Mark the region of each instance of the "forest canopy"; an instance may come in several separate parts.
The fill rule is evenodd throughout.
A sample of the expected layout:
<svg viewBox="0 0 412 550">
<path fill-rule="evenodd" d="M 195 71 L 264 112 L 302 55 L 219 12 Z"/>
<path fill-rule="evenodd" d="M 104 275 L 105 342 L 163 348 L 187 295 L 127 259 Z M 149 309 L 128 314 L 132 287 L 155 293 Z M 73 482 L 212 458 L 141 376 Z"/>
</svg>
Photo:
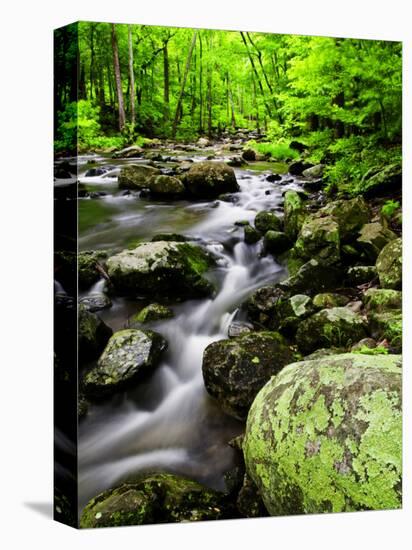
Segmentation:
<svg viewBox="0 0 412 550">
<path fill-rule="evenodd" d="M 192 141 L 203 135 L 213 138 L 240 128 L 255 130 L 265 138 L 250 145 L 258 151 L 280 158 L 292 158 L 290 143 L 297 139 L 308 147 L 311 162 L 327 162 L 331 183 L 359 179 L 371 166 L 399 161 L 401 156 L 402 86 L 402 43 L 385 41 L 194 29 L 85 22 L 62 28 L 56 35 L 57 80 L 59 84 L 56 94 L 58 117 L 56 123 L 56 150 L 69 150 L 75 139 L 80 150 L 99 150 L 141 143 L 146 139 L 157 138 Z M 79 60 L 77 78 L 73 79 L 65 65 Z"/>
</svg>

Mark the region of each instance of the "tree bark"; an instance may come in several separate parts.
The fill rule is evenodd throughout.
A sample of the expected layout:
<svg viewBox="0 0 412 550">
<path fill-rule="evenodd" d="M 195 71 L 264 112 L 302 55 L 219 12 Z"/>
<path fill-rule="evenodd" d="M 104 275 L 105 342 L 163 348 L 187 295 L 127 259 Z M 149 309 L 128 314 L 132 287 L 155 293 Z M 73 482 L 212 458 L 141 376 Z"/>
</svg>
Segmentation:
<svg viewBox="0 0 412 550">
<path fill-rule="evenodd" d="M 267 112 L 269 118 L 271 118 L 271 111 L 269 106 L 265 98 L 265 94 L 263 88 L 263 86 L 256 68 L 253 58 L 251 54 L 245 37 L 243 32 L 240 32 L 241 36 L 247 52 L 252 68 L 253 72 L 254 72 L 256 79 L 258 85 L 264 102 L 265 108 Z"/>
<path fill-rule="evenodd" d="M 164 92 L 163 96 L 164 102 L 164 117 L 165 123 L 169 118 L 170 101 L 169 90 L 170 85 L 169 78 L 169 68 L 168 45 L 168 41 L 165 39 L 163 49 L 163 65 L 164 87 Z"/>
<path fill-rule="evenodd" d="M 196 30 L 193 35 L 188 54 L 186 61 L 186 65 L 181 83 L 180 91 L 176 108 L 175 114 L 172 131 L 172 135 L 173 139 L 175 138 L 179 119 L 179 113 L 181 108 L 184 91 L 185 86 L 190 66 L 191 59 L 196 40 L 197 34 Z"/>
<path fill-rule="evenodd" d="M 130 117 L 131 123 L 134 127 L 136 121 L 135 110 L 135 88 L 134 65 L 134 58 L 133 51 L 132 34 L 131 25 L 128 25 L 128 40 L 129 62 L 129 74 L 130 88 L 129 92 L 130 110 Z"/>
<path fill-rule="evenodd" d="M 118 102 L 118 113 L 119 129 L 121 133 L 124 129 L 125 125 L 125 114 L 123 94 L 122 87 L 120 67 L 118 49 L 117 37 L 116 35 L 115 24 L 111 24 L 111 36 L 113 55 L 115 78 L 117 94 Z"/>
</svg>

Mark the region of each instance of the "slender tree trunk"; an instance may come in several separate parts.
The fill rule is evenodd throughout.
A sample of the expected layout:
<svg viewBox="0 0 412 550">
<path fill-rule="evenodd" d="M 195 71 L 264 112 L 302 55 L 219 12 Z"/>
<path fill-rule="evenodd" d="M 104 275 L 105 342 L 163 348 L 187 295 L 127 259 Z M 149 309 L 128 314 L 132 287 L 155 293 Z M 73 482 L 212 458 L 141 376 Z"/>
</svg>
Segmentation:
<svg viewBox="0 0 412 550">
<path fill-rule="evenodd" d="M 128 40 L 129 62 L 129 77 L 130 87 L 129 91 L 130 111 L 130 118 L 132 126 L 134 126 L 136 121 L 135 110 L 135 88 L 134 65 L 133 45 L 132 40 L 132 30 L 131 25 L 128 25 Z"/>
<path fill-rule="evenodd" d="M 229 99 L 231 110 L 231 124 L 232 128 L 236 128 L 235 109 L 232 93 L 229 74 L 228 74 L 227 78 L 228 90 Z"/>
<path fill-rule="evenodd" d="M 164 120 L 166 123 L 169 119 L 170 111 L 170 94 L 169 90 L 170 86 L 169 78 L 169 68 L 168 45 L 168 41 L 165 41 L 163 48 L 163 65 L 164 87 L 164 91 L 163 95 L 164 103 Z"/>
<path fill-rule="evenodd" d="M 196 30 L 193 35 L 188 54 L 186 61 L 186 64 L 182 80 L 177 104 L 175 114 L 172 131 L 172 137 L 175 138 L 179 119 L 179 113 L 181 109 L 182 102 L 184 91 L 185 86 L 190 66 L 191 59 L 196 40 L 197 34 Z"/>
<path fill-rule="evenodd" d="M 199 36 L 199 59 L 200 57 L 199 64 L 199 132 L 202 133 L 203 131 L 203 91 L 202 86 L 203 82 L 202 81 L 203 77 L 202 54 L 202 39 L 200 33 Z"/>
<path fill-rule="evenodd" d="M 125 126 L 125 114 L 123 94 L 122 87 L 120 67 L 118 49 L 117 37 L 116 35 L 115 24 L 111 24 L 111 36 L 113 55 L 114 68 L 118 103 L 118 112 L 119 130 L 122 132 Z"/>
<path fill-rule="evenodd" d="M 271 111 L 269 106 L 266 100 L 264 91 L 263 86 L 256 68 L 253 58 L 251 54 L 245 37 L 243 32 L 240 32 L 242 39 L 244 44 L 254 73 L 256 78 L 256 81 L 258 85 L 264 102 L 265 108 L 267 112 L 269 118 L 271 118 Z"/>
<path fill-rule="evenodd" d="M 260 128 L 259 111 L 257 99 L 256 86 L 256 84 L 254 76 L 252 74 L 253 94 L 253 101 L 255 109 L 256 127 L 257 132 L 260 133 Z"/>
<path fill-rule="evenodd" d="M 95 88 L 94 75 L 95 71 L 94 66 L 95 62 L 94 41 L 94 26 L 92 23 L 90 26 L 90 70 L 89 74 L 90 86 L 90 99 L 93 99 L 93 96 L 97 98 L 96 90 L 94 90 L 94 95 L 93 92 L 93 88 Z"/>
</svg>

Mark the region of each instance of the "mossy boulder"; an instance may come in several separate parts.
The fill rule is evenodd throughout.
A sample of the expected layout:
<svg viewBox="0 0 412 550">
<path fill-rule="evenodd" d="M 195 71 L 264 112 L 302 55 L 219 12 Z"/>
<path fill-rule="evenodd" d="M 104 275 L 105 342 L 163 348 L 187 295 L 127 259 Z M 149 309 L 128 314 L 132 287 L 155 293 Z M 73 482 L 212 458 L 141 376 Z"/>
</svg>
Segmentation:
<svg viewBox="0 0 412 550">
<path fill-rule="evenodd" d="M 317 212 L 315 216 L 322 217 L 332 217 L 336 222 L 338 224 L 341 241 L 353 240 L 355 234 L 359 230 L 369 221 L 370 215 L 369 207 L 363 197 L 359 196 L 349 200 L 342 199 L 331 202 Z"/>
<path fill-rule="evenodd" d="M 248 319 L 260 328 L 264 327 L 265 328 L 271 330 L 278 326 L 278 318 L 277 313 L 278 305 L 283 301 L 287 299 L 290 295 L 281 289 L 273 285 L 266 285 L 254 291 L 244 304 L 243 308 L 247 311 Z"/>
<path fill-rule="evenodd" d="M 150 372 L 158 363 L 162 353 L 167 347 L 167 342 L 161 335 L 153 331 L 146 330 L 126 329 L 114 333 L 107 345 L 96 366 L 86 373 L 83 379 L 83 388 L 87 395 L 99 398 L 113 393 L 133 384 L 143 373 Z"/>
<path fill-rule="evenodd" d="M 304 171 L 314 166 L 313 165 L 312 163 L 306 162 L 302 160 L 296 160 L 291 163 L 288 167 L 288 171 L 290 175 L 298 176 L 302 175 Z"/>
<path fill-rule="evenodd" d="M 79 300 L 79 303 L 85 306 L 89 311 L 94 312 L 111 307 L 112 306 L 112 302 L 109 296 L 103 292 L 92 292 Z"/>
<path fill-rule="evenodd" d="M 255 399 L 249 413 L 243 447 L 247 471 L 257 486 L 270 515 L 280 515 L 390 509 L 400 508 L 402 504 L 402 460 L 401 355 L 373 356 L 348 353 L 289 365 L 267 383 Z"/>
<path fill-rule="evenodd" d="M 313 315 L 300 323 L 296 335 L 296 340 L 300 350 L 304 353 L 310 353 L 318 348 L 325 347 L 345 347 L 353 344 L 366 336 L 366 325 L 364 320 L 357 314 L 345 307 L 334 307 L 336 308 L 325 309 Z"/>
<path fill-rule="evenodd" d="M 315 311 L 312 300 L 309 296 L 302 294 L 298 294 L 290 297 L 286 297 L 280 300 L 276 306 L 275 311 L 275 327 L 282 333 L 289 337 L 293 337 L 301 321 L 312 315 Z"/>
<path fill-rule="evenodd" d="M 360 231 L 360 234 L 356 241 L 359 247 L 371 261 L 375 262 L 380 252 L 385 245 L 396 238 L 396 234 L 392 231 L 381 224 L 377 222 L 365 224 Z"/>
<path fill-rule="evenodd" d="M 149 178 L 147 182 L 146 186 L 150 189 L 151 195 L 159 197 L 174 198 L 172 197 L 180 198 L 186 193 L 186 189 L 181 180 L 175 177 L 166 175 L 156 175 Z"/>
<path fill-rule="evenodd" d="M 318 179 L 323 177 L 325 166 L 324 164 L 318 164 L 316 165 L 306 169 L 302 172 L 302 176 L 305 178 L 314 179 Z"/>
<path fill-rule="evenodd" d="M 316 308 L 321 309 L 344 306 L 350 301 L 348 297 L 340 294 L 334 293 L 321 293 L 316 295 L 313 299 L 313 304 Z"/>
<path fill-rule="evenodd" d="M 294 249 L 297 255 L 304 259 L 308 260 L 314 258 L 326 265 L 336 264 L 340 259 L 340 236 L 338 223 L 330 216 L 326 217 L 316 217 L 314 216 L 306 219 L 299 233 Z"/>
<path fill-rule="evenodd" d="M 402 310 L 391 309 L 383 312 L 371 312 L 368 316 L 370 331 L 373 337 L 378 340 L 386 340 L 390 347 L 392 352 L 399 353 L 402 351 Z"/>
<path fill-rule="evenodd" d="M 277 285 L 284 290 L 294 293 L 302 293 L 312 295 L 317 293 L 334 289 L 342 283 L 342 274 L 341 270 L 334 266 L 324 264 L 316 259 L 311 259 L 299 268 L 296 273 Z"/>
<path fill-rule="evenodd" d="M 112 158 L 138 158 L 142 156 L 144 152 L 144 149 L 138 146 L 130 146 L 114 153 L 113 152 Z"/>
<path fill-rule="evenodd" d="M 248 334 L 232 339 L 213 342 L 204 351 L 202 370 L 206 389 L 210 395 L 216 399 L 223 410 L 228 414 L 239 419 L 244 419 L 254 398 L 262 386 L 268 381 L 270 377 L 278 372 L 287 364 L 293 360 L 294 352 L 283 336 L 275 332 L 260 332 Z"/>
<path fill-rule="evenodd" d="M 202 162 L 193 163 L 189 170 L 185 173 L 183 181 L 190 194 L 197 198 L 210 199 L 217 198 L 220 194 L 238 192 L 240 188 L 237 182 L 234 170 L 223 162 L 204 161 Z"/>
<path fill-rule="evenodd" d="M 367 310 L 379 313 L 389 310 L 400 309 L 402 308 L 402 292 L 396 290 L 388 289 L 369 288 L 363 295 L 362 299 Z"/>
<path fill-rule="evenodd" d="M 292 247 L 292 243 L 288 237 L 284 232 L 270 230 L 265 233 L 264 239 L 264 248 L 265 252 L 268 252 L 276 255 L 281 254 L 288 250 Z"/>
<path fill-rule="evenodd" d="M 82 363 L 93 360 L 98 357 L 105 347 L 113 332 L 111 328 L 106 325 L 96 314 L 89 311 L 83 304 L 79 304 L 78 311 L 78 335 L 79 361 Z"/>
<path fill-rule="evenodd" d="M 140 312 L 136 314 L 130 319 L 131 325 L 137 324 L 141 323 L 142 324 L 159 320 L 172 318 L 174 314 L 172 310 L 168 307 L 161 304 L 156 303 L 152 303 L 145 307 Z"/>
<path fill-rule="evenodd" d="M 140 164 L 128 164 L 130 165 L 123 166 L 118 177 L 118 183 L 119 189 L 134 189 L 139 190 L 147 187 L 148 180 L 153 176 L 160 175 L 161 171 L 158 169 L 148 165 Z"/>
<path fill-rule="evenodd" d="M 348 269 L 347 274 L 347 279 L 349 284 L 354 285 L 360 285 L 368 283 L 377 278 L 377 270 L 375 266 L 353 266 Z"/>
<path fill-rule="evenodd" d="M 402 286 L 402 239 L 398 238 L 387 244 L 381 251 L 376 262 L 376 267 L 378 274 L 380 283 L 383 288 L 395 289 L 400 290 Z"/>
<path fill-rule="evenodd" d="M 83 511 L 80 522 L 80 528 L 90 528 L 157 523 L 165 523 L 224 519 L 234 517 L 233 507 L 228 504 L 226 496 L 222 493 L 207 488 L 194 481 L 171 474 L 161 473 L 156 473 L 144 476 L 132 483 L 126 483 L 116 488 L 104 492 L 92 499 L 87 505 Z"/>
<path fill-rule="evenodd" d="M 121 293 L 135 295 L 141 294 L 153 296 L 175 296 L 179 298 L 184 298 L 208 295 L 213 291 L 213 285 L 202 276 L 213 263 L 212 258 L 201 248 L 195 245 L 184 242 L 164 241 L 157 241 L 149 243 L 143 243 L 131 250 L 125 250 L 111 257 L 107 261 L 108 274 L 115 288 Z"/>
<path fill-rule="evenodd" d="M 398 163 L 394 163 L 382 168 L 376 168 L 368 171 L 363 177 L 360 185 L 359 186 L 359 192 L 368 197 L 375 197 L 397 189 L 401 190 L 402 184 L 402 166 Z"/>
<path fill-rule="evenodd" d="M 253 227 L 249 225 L 245 225 L 244 228 L 244 240 L 246 244 L 254 244 L 260 240 L 262 236 L 260 232 L 258 231 Z"/>
<path fill-rule="evenodd" d="M 247 161 L 255 161 L 256 159 L 256 153 L 253 149 L 249 148 L 246 148 L 242 153 L 242 158 Z"/>
<path fill-rule="evenodd" d="M 281 231 L 282 223 L 280 219 L 274 212 L 270 211 L 260 211 L 256 216 L 254 221 L 254 225 L 257 231 L 263 234 L 270 230 L 275 231 Z"/>
<path fill-rule="evenodd" d="M 286 234 L 291 240 L 295 240 L 304 222 L 306 216 L 304 202 L 297 192 L 293 190 L 288 190 L 284 196 L 284 230 Z"/>
</svg>

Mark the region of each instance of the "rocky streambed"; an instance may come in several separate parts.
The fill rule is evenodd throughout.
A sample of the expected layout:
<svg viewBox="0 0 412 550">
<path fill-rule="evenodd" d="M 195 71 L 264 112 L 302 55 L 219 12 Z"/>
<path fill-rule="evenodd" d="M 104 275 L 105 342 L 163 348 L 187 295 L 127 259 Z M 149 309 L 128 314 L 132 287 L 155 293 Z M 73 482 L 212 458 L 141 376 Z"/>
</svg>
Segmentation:
<svg viewBox="0 0 412 550">
<path fill-rule="evenodd" d="M 128 524 L 399 507 L 401 496 L 400 373 L 401 333 L 401 232 L 380 216 L 376 201 L 359 196 L 327 200 L 323 192 L 323 165 L 312 166 L 303 160 L 288 165 L 268 162 L 238 143 L 200 143 L 195 147 L 158 143 L 156 149 L 129 148 L 110 157 L 93 155 L 80 157 L 79 184 L 79 359 L 80 363 L 79 494 L 83 527 Z M 63 309 L 73 289 L 64 287 L 76 258 L 57 257 L 56 287 Z M 376 196 L 387 191 L 386 175 L 373 174 Z M 70 165 L 60 165 L 58 184 L 70 186 Z"/>
</svg>

